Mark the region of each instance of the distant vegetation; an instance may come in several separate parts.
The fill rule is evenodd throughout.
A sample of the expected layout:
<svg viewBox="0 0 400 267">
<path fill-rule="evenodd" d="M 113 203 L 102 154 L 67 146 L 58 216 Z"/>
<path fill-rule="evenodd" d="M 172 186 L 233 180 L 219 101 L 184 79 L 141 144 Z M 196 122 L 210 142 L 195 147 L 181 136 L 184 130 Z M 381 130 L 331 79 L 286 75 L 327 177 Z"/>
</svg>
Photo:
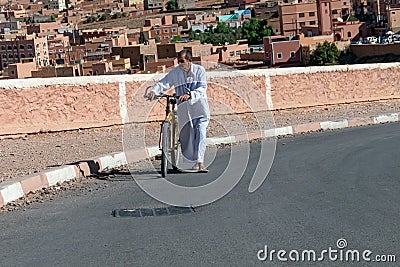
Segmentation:
<svg viewBox="0 0 400 267">
<path fill-rule="evenodd" d="M 84 22 L 85 24 L 99 21 L 103 21 L 115 19 L 124 17 L 128 17 L 129 14 L 124 12 L 123 13 L 119 12 L 115 13 L 112 15 L 111 16 L 111 12 L 108 10 L 101 15 L 97 15 L 97 14 L 89 16 Z"/>
<path fill-rule="evenodd" d="M 216 28 L 210 27 L 203 32 L 198 31 L 198 32 L 191 31 L 189 34 L 189 40 L 200 40 L 201 43 L 210 43 L 214 45 L 224 45 L 225 43 L 234 44 L 239 39 L 247 39 L 250 45 L 257 44 L 262 44 L 264 36 L 269 36 L 274 35 L 272 28 L 268 25 L 266 20 L 262 20 L 253 18 L 244 22 L 243 27 L 235 28 L 231 28 L 225 23 L 218 23 Z"/>
<path fill-rule="evenodd" d="M 177 10 L 178 8 L 178 4 L 177 0 L 169 0 L 166 4 L 166 9 L 169 10 Z"/>
<path fill-rule="evenodd" d="M 318 44 L 316 49 L 311 55 L 309 65 L 314 66 L 320 66 L 342 64 L 353 64 L 366 63 L 389 62 L 398 61 L 400 56 L 396 57 L 392 55 L 393 56 L 381 57 L 374 57 L 358 58 L 351 50 L 349 45 L 343 51 L 339 51 L 334 43 L 325 41 L 323 44 Z"/>
<path fill-rule="evenodd" d="M 322 44 L 318 44 L 316 48 L 312 54 L 311 55 L 309 64 L 313 66 L 317 66 L 332 65 L 337 64 L 340 55 L 340 51 L 338 49 L 335 44 L 327 41 L 326 41 Z"/>
</svg>

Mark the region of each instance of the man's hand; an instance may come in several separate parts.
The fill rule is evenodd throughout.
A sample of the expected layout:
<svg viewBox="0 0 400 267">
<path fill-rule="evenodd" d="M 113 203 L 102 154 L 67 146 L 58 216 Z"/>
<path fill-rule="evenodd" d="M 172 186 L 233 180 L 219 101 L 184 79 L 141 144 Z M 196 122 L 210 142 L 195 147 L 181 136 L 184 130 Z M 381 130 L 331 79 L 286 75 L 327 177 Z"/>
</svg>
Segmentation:
<svg viewBox="0 0 400 267">
<path fill-rule="evenodd" d="M 183 96 L 182 94 L 179 98 L 179 101 L 184 102 L 188 100 L 189 98 L 190 100 L 190 94 L 185 94 Z"/>
<path fill-rule="evenodd" d="M 148 100 L 152 101 L 153 100 L 154 100 L 156 96 L 155 92 L 151 91 L 149 92 L 148 92 L 147 96 L 146 96 Z"/>
</svg>

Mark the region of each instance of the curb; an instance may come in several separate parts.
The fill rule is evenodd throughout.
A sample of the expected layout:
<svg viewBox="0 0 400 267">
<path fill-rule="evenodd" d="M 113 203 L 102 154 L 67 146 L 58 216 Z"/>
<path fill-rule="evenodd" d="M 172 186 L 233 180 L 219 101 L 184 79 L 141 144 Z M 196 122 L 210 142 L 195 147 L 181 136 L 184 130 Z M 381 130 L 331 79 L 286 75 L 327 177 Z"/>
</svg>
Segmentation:
<svg viewBox="0 0 400 267">
<path fill-rule="evenodd" d="M 0 207 L 27 195 L 28 193 L 81 177 L 97 174 L 104 170 L 118 167 L 127 164 L 126 153 L 129 153 L 129 158 L 137 161 L 153 157 L 159 153 L 159 148 L 158 147 L 147 147 L 143 149 L 131 151 L 113 153 L 96 157 L 92 159 L 81 161 L 50 169 L 19 178 L 15 181 L 11 181 L 0 185 Z M 326 130 L 331 130 L 385 123 L 398 122 L 400 113 L 393 113 L 389 114 L 384 114 L 372 117 L 346 119 L 334 121 L 315 122 L 252 132 L 233 136 L 207 138 L 207 145 L 226 144 L 261 138 L 266 138 Z"/>
</svg>

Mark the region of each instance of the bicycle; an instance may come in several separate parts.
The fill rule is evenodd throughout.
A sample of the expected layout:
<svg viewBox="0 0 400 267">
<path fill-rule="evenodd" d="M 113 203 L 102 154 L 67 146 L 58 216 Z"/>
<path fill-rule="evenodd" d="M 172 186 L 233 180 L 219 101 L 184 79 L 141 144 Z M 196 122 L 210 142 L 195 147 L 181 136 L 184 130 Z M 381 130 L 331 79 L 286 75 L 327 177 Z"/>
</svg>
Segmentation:
<svg viewBox="0 0 400 267">
<path fill-rule="evenodd" d="M 159 148 L 161 151 L 161 174 L 164 179 L 167 175 L 168 167 L 169 162 L 172 166 L 172 170 L 179 170 L 178 166 L 179 158 L 179 150 L 180 146 L 179 139 L 179 130 L 177 116 L 176 111 L 177 99 L 180 97 L 175 94 L 171 95 L 162 94 L 155 97 L 159 99 L 166 98 L 165 113 L 165 117 L 161 125 L 160 135 L 159 140 Z M 147 87 L 145 93 L 145 97 L 147 96 L 147 92 L 152 87 Z"/>
</svg>

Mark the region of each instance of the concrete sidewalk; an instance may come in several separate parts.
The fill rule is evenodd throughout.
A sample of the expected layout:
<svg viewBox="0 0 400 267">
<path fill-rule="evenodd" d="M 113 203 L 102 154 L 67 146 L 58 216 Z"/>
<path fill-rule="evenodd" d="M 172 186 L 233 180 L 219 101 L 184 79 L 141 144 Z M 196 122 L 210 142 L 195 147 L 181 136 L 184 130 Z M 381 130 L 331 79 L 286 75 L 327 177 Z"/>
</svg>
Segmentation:
<svg viewBox="0 0 400 267">
<path fill-rule="evenodd" d="M 22 177 L 16 180 L 10 181 L 0 184 L 0 207 L 5 205 L 27 195 L 28 193 L 81 177 L 86 176 L 94 175 L 107 169 L 115 168 L 127 164 L 124 151 L 115 153 L 103 155 L 54 168 L 51 168 L 38 173 Z M 329 121 L 303 123 L 259 131 L 253 131 L 246 134 L 227 136 L 220 136 L 206 139 L 210 145 L 235 143 L 262 138 L 267 138 L 319 131 L 334 130 L 367 125 L 395 122 L 399 122 L 399 112 L 394 113 L 384 114 L 376 116 L 370 116 Z M 129 152 L 135 155 L 135 160 L 138 161 L 153 157 L 159 153 L 158 147 L 147 147 L 143 149 Z"/>
</svg>

